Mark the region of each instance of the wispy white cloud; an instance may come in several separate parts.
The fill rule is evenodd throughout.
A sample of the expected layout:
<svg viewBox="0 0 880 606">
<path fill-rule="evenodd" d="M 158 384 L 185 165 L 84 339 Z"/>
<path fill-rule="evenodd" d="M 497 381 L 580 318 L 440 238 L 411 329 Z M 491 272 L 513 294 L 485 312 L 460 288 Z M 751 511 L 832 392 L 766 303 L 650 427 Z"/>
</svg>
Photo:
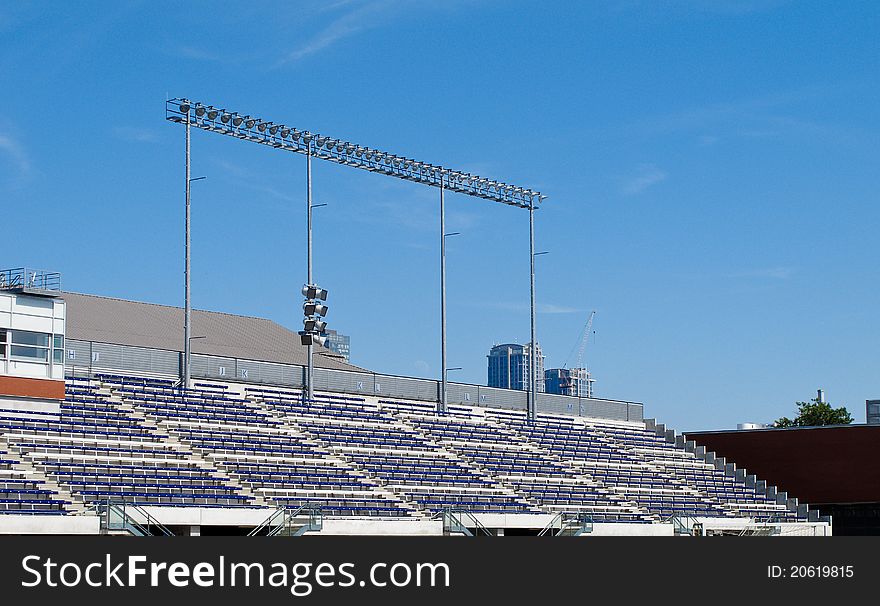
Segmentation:
<svg viewBox="0 0 880 606">
<path fill-rule="evenodd" d="M 236 186 L 245 188 L 265 195 L 257 198 L 253 202 L 259 202 L 272 208 L 290 210 L 289 203 L 294 203 L 299 200 L 289 193 L 278 189 L 270 185 L 266 185 L 267 180 L 265 176 L 246 168 L 239 164 L 221 160 L 215 160 L 214 163 L 219 170 L 219 177 Z M 274 199 L 275 204 L 271 204 L 267 198 Z M 213 175 L 209 173 L 209 178 Z M 278 203 L 283 201 L 285 204 Z"/>
<path fill-rule="evenodd" d="M 279 62 L 279 66 L 294 63 L 329 48 L 338 42 L 366 30 L 380 25 L 386 16 L 397 2 L 393 0 L 374 0 L 363 2 L 352 1 L 344 2 L 337 2 L 333 8 L 346 7 L 353 7 L 326 26 L 300 46 L 288 54 Z"/>
<path fill-rule="evenodd" d="M 739 16 L 754 13 L 765 12 L 770 11 L 786 4 L 790 3 L 790 0 L 679 0 L 677 4 L 688 10 L 720 15 L 725 16 Z"/>
<path fill-rule="evenodd" d="M 698 145 L 701 147 L 708 147 L 717 144 L 720 140 L 719 136 L 709 135 L 702 135 L 698 137 Z"/>
<path fill-rule="evenodd" d="M 686 18 L 691 19 L 695 16 L 702 15 L 713 17 L 737 17 L 754 13 L 768 12 L 786 4 L 790 4 L 792 0 L 669 0 L 661 3 L 656 0 L 617 0 L 614 2 L 606 3 L 606 7 L 614 13 L 636 13 L 641 17 L 646 17 L 672 19 L 678 20 Z"/>
<path fill-rule="evenodd" d="M 783 266 L 778 266 L 774 267 L 760 268 L 739 271 L 728 274 L 728 278 L 750 278 L 761 279 L 784 280 L 788 279 L 794 274 L 795 268 Z"/>
<path fill-rule="evenodd" d="M 335 2 L 321 2 L 316 11 L 321 12 L 326 12 L 330 11 L 335 10 L 341 7 L 346 6 L 357 3 L 360 0 L 338 0 Z"/>
<path fill-rule="evenodd" d="M 114 128 L 113 133 L 118 138 L 127 141 L 143 143 L 150 143 L 157 142 L 159 138 L 155 131 L 150 129 L 126 126 L 122 126 Z"/>
<path fill-rule="evenodd" d="M 585 310 L 574 307 L 552 304 L 539 304 L 535 307 L 537 312 L 543 314 L 560 314 L 581 313 Z"/>
<path fill-rule="evenodd" d="M 430 365 L 424 360 L 419 359 L 414 362 L 413 365 L 417 373 L 424 375 L 428 373 L 430 369 Z"/>
<path fill-rule="evenodd" d="M 512 302 L 474 302 L 470 304 L 476 307 L 494 309 L 503 311 L 520 312 L 526 312 L 530 310 L 530 306 L 526 303 Z M 583 313 L 584 309 L 564 305 L 543 303 L 536 303 L 536 313 L 541 314 L 551 315 L 560 314 Z"/>
<path fill-rule="evenodd" d="M 175 55 L 182 58 L 203 61 L 220 61 L 224 59 L 220 54 L 198 47 L 184 45 L 173 49 L 171 52 Z"/>
<path fill-rule="evenodd" d="M 652 186 L 665 180 L 668 176 L 666 172 L 653 164 L 641 164 L 637 169 L 635 175 L 625 180 L 622 185 L 621 192 L 626 195 L 635 195 L 643 192 Z"/>
<path fill-rule="evenodd" d="M 7 163 L 11 166 L 12 170 L 13 179 L 19 181 L 27 178 L 30 174 L 32 170 L 32 166 L 27 154 L 20 142 L 15 139 L 11 135 L 0 133 L 0 159 L 5 158 Z"/>
<path fill-rule="evenodd" d="M 844 90 L 850 90 L 857 84 L 850 82 L 841 82 L 835 86 L 823 85 L 812 85 L 751 97 L 727 100 L 640 119 L 623 128 L 632 135 L 642 137 L 666 137 L 674 133 L 686 133 L 697 138 L 699 146 L 711 145 L 721 140 L 746 139 L 816 138 L 820 137 L 828 141 L 847 143 L 858 139 L 864 135 L 849 127 L 830 121 L 820 121 L 800 116 L 804 104 L 816 103 L 840 94 Z"/>
<path fill-rule="evenodd" d="M 361 199 L 361 203 L 355 206 L 345 213 L 343 220 L 365 225 L 397 226 L 411 233 L 425 233 L 432 232 L 437 229 L 437 216 L 434 205 L 429 203 L 433 201 L 428 190 L 401 193 L 398 189 L 386 187 L 386 190 L 379 193 L 374 197 Z"/>
</svg>

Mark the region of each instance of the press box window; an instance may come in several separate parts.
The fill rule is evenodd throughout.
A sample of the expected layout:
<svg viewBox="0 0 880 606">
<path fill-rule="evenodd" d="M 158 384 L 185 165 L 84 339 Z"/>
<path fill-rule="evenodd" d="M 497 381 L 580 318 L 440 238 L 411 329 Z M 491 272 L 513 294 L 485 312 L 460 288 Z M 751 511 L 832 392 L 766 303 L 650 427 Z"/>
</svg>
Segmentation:
<svg viewBox="0 0 880 606">
<path fill-rule="evenodd" d="M 40 362 L 47 363 L 49 359 L 49 349 L 43 348 L 15 345 L 10 346 L 10 359 L 29 362 Z"/>
<path fill-rule="evenodd" d="M 63 364 L 64 360 L 64 339 L 63 335 L 53 335 L 53 362 L 57 364 Z"/>
<path fill-rule="evenodd" d="M 47 348 L 49 347 L 50 334 L 42 333 L 26 331 L 14 330 L 11 331 L 12 337 L 11 342 L 15 345 L 22 345 Z"/>
</svg>

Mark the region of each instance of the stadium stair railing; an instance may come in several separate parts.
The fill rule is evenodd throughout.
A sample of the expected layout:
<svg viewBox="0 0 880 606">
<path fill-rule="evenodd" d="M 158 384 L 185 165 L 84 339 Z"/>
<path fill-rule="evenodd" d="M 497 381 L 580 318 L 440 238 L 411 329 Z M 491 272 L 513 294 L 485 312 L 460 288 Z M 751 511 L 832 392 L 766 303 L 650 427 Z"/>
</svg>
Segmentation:
<svg viewBox="0 0 880 606">
<path fill-rule="evenodd" d="M 127 532 L 134 536 L 174 536 L 174 533 L 150 514 L 143 507 L 124 502 L 107 501 L 95 502 L 94 507 L 99 517 L 100 523 L 100 533 L 103 535 L 120 532 Z"/>
<path fill-rule="evenodd" d="M 588 515 L 581 513 L 559 512 L 538 534 L 538 536 L 578 536 L 591 533 L 593 529 L 593 519 Z"/>
<path fill-rule="evenodd" d="M 320 532 L 323 527 L 323 516 L 320 508 L 311 506 L 304 506 L 297 508 L 281 508 L 273 512 L 259 525 L 252 530 L 247 536 L 301 536 L 307 532 Z"/>
<path fill-rule="evenodd" d="M 465 536 L 494 536 L 492 532 L 487 528 L 471 513 L 467 511 L 451 508 L 446 508 L 433 515 L 432 519 L 442 519 L 443 523 L 443 531 L 445 535 L 459 534 Z"/>
<path fill-rule="evenodd" d="M 704 536 L 703 524 L 697 519 L 691 516 L 683 515 L 673 515 L 661 521 L 664 523 L 672 523 L 675 536 Z"/>
</svg>

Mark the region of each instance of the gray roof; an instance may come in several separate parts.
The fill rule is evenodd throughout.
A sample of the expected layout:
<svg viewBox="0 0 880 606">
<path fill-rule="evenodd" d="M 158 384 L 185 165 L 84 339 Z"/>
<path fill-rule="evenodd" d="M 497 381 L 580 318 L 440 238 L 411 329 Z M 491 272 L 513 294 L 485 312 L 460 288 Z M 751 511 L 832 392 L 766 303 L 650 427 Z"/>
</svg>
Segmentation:
<svg viewBox="0 0 880 606">
<path fill-rule="evenodd" d="M 66 292 L 61 295 L 66 303 L 66 337 L 72 339 L 176 351 L 181 351 L 183 343 L 184 309 L 176 307 Z M 299 335 L 270 320 L 209 311 L 192 310 L 192 336 L 206 336 L 192 341 L 192 353 L 280 363 L 303 365 L 307 364 L 307 348 L 301 344 Z M 314 360 L 317 367 L 348 370 L 362 370 L 345 362 L 343 358 L 323 347 L 316 347 Z"/>
</svg>

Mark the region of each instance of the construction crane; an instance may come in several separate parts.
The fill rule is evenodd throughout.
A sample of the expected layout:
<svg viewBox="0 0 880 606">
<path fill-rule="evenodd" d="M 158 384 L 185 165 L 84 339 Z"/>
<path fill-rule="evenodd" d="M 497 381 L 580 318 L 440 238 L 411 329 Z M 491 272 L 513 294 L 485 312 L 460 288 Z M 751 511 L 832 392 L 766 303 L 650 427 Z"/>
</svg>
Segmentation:
<svg viewBox="0 0 880 606">
<path fill-rule="evenodd" d="M 583 369 L 582 363 L 585 349 L 591 330 L 593 321 L 596 314 L 594 309 L 590 314 L 582 332 L 579 342 L 575 344 L 568 356 L 562 369 L 567 369 L 569 359 L 570 359 L 575 347 L 579 348 L 573 369 Z M 561 381 L 560 387 L 565 391 L 573 389 L 576 378 L 569 377 Z M 582 396 L 580 387 L 576 390 L 578 396 Z M 590 391 L 588 386 L 587 393 L 589 396 Z"/>
<path fill-rule="evenodd" d="M 584 327 L 579 342 L 572 349 L 567 358 L 563 368 L 567 368 L 567 366 L 575 347 L 579 347 L 578 354 L 573 368 L 581 368 L 581 366 L 585 349 L 590 333 L 593 321 L 596 314 L 596 310 L 592 310 Z"/>
</svg>

